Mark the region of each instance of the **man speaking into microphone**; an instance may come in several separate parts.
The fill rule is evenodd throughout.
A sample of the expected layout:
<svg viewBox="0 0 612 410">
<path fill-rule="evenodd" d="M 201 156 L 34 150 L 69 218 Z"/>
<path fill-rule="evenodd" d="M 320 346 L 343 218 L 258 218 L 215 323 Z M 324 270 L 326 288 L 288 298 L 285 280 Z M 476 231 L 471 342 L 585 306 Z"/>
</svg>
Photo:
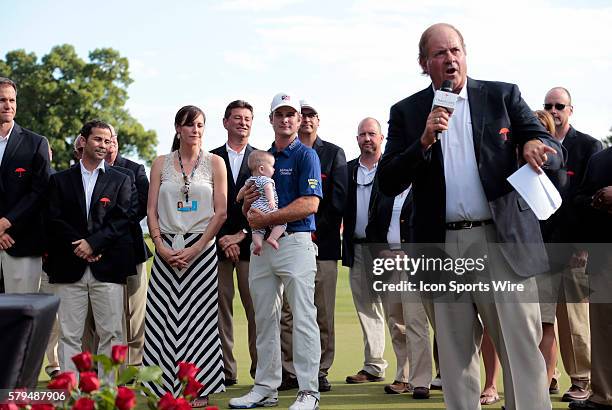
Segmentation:
<svg viewBox="0 0 612 410">
<path fill-rule="evenodd" d="M 419 42 L 419 65 L 433 83 L 425 89 L 393 105 L 390 114 L 387 146 L 378 168 L 379 189 L 386 195 L 395 196 L 412 184 L 414 199 L 414 238 L 417 243 L 442 243 L 448 256 L 460 256 L 463 249 L 474 244 L 488 256 L 488 274 L 492 280 L 506 280 L 519 284 L 533 292 L 536 288 L 533 275 L 547 271 L 548 265 L 537 218 L 506 180 L 518 167 L 517 150 L 524 161 L 540 173 L 543 166 L 558 170 L 562 161 L 561 148 L 543 128 L 522 98 L 517 85 L 505 83 L 475 80 L 467 77 L 465 45 L 461 33 L 450 24 L 435 24 L 424 31 Z M 446 407 L 452 410 L 479 409 L 480 375 L 478 354 L 482 335 L 482 322 L 488 329 L 499 351 L 503 369 L 506 410 L 550 409 L 545 364 L 538 347 L 541 337 L 540 313 L 538 303 L 515 303 L 520 296 L 508 292 L 503 295 L 504 303 L 498 303 L 496 294 L 488 299 L 474 293 L 468 293 L 469 303 L 426 303 L 426 309 L 435 326 Z M 433 97 L 446 79 L 452 83 L 451 90 L 457 96 L 453 104 L 440 104 L 445 99 Z M 510 246 L 494 247 L 491 242 Z"/>
</svg>

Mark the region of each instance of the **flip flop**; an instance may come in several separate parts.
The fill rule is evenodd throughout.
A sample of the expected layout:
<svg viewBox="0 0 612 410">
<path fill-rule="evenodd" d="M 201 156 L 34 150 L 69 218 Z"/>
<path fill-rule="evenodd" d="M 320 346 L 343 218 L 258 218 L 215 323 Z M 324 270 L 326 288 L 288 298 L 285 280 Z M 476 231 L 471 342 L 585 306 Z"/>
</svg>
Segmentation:
<svg viewBox="0 0 612 410">
<path fill-rule="evenodd" d="M 491 405 L 496 403 L 500 401 L 501 400 L 498 394 L 486 394 L 484 393 L 480 395 L 480 401 L 481 405 Z"/>
</svg>

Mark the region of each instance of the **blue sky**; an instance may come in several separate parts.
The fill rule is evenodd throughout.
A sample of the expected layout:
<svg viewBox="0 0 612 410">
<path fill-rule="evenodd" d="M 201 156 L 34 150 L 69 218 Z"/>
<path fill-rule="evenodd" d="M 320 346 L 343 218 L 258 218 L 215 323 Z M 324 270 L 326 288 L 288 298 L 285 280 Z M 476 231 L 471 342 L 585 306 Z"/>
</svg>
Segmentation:
<svg viewBox="0 0 612 410">
<path fill-rule="evenodd" d="M 363 117 L 373 116 L 386 125 L 390 105 L 427 86 L 428 78 L 421 76 L 416 59 L 419 34 L 430 24 L 442 21 L 451 23 L 462 31 L 467 45 L 469 76 L 480 79 L 518 83 L 526 102 L 534 109 L 540 108 L 547 90 L 556 85 L 566 86 L 572 92 L 575 109 L 571 121 L 577 129 L 600 138 L 606 136 L 612 124 L 611 74 L 612 70 L 612 1 L 571 1 L 517 0 L 509 2 L 432 0 L 425 2 L 389 0 L 321 1 L 284 0 L 170 1 L 18 1 L 0 0 L 4 16 L 0 41 L 0 55 L 17 48 L 36 53 L 40 57 L 57 44 L 71 43 L 82 57 L 95 48 L 112 47 L 129 59 L 134 83 L 130 86 L 128 108 L 145 127 L 157 130 L 159 140 L 158 153 L 168 152 L 173 132 L 173 116 L 182 105 L 195 104 L 203 108 L 207 116 L 204 148 L 211 149 L 223 143 L 226 137 L 221 121 L 225 105 L 235 99 L 245 99 L 255 106 L 255 115 L 251 141 L 258 148 L 267 148 L 273 139 L 267 116 L 272 96 L 281 90 L 312 101 L 317 106 L 321 120 L 319 135 L 342 146 L 350 159 L 358 154 L 355 138 L 357 124 Z"/>
</svg>

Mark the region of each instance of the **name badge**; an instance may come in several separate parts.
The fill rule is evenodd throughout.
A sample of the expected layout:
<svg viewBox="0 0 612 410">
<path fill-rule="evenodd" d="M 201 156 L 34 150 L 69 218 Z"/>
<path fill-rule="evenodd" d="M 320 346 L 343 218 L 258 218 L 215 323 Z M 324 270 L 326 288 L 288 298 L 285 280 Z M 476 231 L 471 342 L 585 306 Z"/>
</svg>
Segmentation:
<svg viewBox="0 0 612 410">
<path fill-rule="evenodd" d="M 198 207 L 198 203 L 197 199 L 192 201 L 178 201 L 177 204 L 177 211 L 180 212 L 190 212 L 197 211 Z"/>
</svg>

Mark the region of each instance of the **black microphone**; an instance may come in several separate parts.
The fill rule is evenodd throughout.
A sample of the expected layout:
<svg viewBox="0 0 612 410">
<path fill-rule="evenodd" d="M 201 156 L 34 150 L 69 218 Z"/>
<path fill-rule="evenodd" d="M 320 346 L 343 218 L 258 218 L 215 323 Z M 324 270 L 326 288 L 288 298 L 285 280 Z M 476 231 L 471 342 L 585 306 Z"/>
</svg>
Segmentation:
<svg viewBox="0 0 612 410">
<path fill-rule="evenodd" d="M 452 88 L 453 84 L 451 80 L 444 80 L 439 90 L 435 92 L 432 108 L 432 112 L 436 107 L 444 107 L 449 114 L 453 112 L 458 98 L 458 95 L 452 92 Z M 437 139 L 441 131 L 437 129 L 436 134 Z"/>
</svg>

